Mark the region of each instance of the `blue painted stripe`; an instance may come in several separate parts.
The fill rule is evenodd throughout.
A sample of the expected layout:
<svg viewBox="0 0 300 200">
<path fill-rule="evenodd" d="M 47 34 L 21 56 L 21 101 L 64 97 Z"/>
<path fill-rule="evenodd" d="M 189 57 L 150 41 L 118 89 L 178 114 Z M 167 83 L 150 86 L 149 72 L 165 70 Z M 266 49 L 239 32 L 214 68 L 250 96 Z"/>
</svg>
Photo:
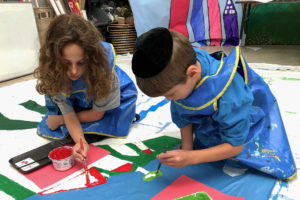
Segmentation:
<svg viewBox="0 0 300 200">
<path fill-rule="evenodd" d="M 148 110 L 143 110 L 139 113 L 140 117 L 141 118 L 137 121 L 139 122 L 143 120 L 147 115 L 149 112 L 153 112 L 157 110 L 158 108 L 163 106 L 169 102 L 169 99 L 168 101 L 165 97 L 165 99 L 161 101 L 157 104 L 156 105 L 152 105 Z"/>
<path fill-rule="evenodd" d="M 172 122 L 169 122 L 165 123 L 163 127 L 159 128 L 161 129 L 156 132 L 157 133 L 159 133 L 165 130 L 168 126 L 172 124 Z"/>
</svg>

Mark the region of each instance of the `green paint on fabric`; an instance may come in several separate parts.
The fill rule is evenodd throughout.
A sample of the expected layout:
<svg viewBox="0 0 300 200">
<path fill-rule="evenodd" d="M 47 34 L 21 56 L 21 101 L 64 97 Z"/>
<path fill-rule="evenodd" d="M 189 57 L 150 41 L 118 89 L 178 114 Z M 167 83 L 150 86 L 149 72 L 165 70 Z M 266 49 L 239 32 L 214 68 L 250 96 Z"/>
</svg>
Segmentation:
<svg viewBox="0 0 300 200">
<path fill-rule="evenodd" d="M 15 182 L 0 174 L 0 191 L 2 191 L 9 195 L 17 200 L 22 200 L 27 198 L 31 196 L 36 194 L 36 193 L 22 186 Z"/>
<path fill-rule="evenodd" d="M 33 111 L 38 112 L 42 114 L 46 114 L 48 110 L 46 106 L 42 106 L 36 103 L 35 101 L 30 100 L 28 101 L 27 101 L 23 103 L 19 104 L 21 105 L 25 107 L 25 108 Z"/>
<path fill-rule="evenodd" d="M 134 171 L 136 170 L 138 166 L 137 167 L 137 163 L 140 163 L 138 162 L 133 162 L 134 161 L 140 159 L 142 159 L 139 154 L 139 156 L 131 156 L 123 155 L 120 153 L 116 151 L 108 145 L 97 145 L 100 147 L 110 152 L 110 156 L 111 155 L 118 158 L 122 160 L 126 160 L 127 161 L 132 162 L 132 166 L 132 170 L 130 171 Z"/>
<path fill-rule="evenodd" d="M 1 113 L 0 114 L 0 130 L 18 130 L 27 129 L 36 128 L 39 122 L 26 121 L 20 120 L 13 120 L 9 119 L 6 117 Z"/>
<path fill-rule="evenodd" d="M 143 181 L 150 181 L 159 177 L 162 176 L 162 172 L 160 171 L 157 172 L 157 170 L 153 171 L 152 171 L 143 176 Z"/>
<path fill-rule="evenodd" d="M 108 175 L 110 177 L 116 175 L 118 175 L 125 172 L 119 172 L 111 171 L 96 167 L 96 168 L 100 173 L 104 173 Z"/>
<path fill-rule="evenodd" d="M 286 113 L 293 114 L 298 114 L 295 112 L 289 111 L 285 111 Z"/>
<path fill-rule="evenodd" d="M 179 139 L 167 136 L 161 136 L 161 137 L 150 139 L 142 142 L 147 146 L 147 147 L 153 150 L 153 154 L 148 154 L 141 151 L 137 146 L 132 143 L 128 143 L 124 145 L 126 145 L 132 149 L 135 150 L 138 155 L 139 156 L 132 156 L 124 155 L 116 151 L 108 145 L 97 145 L 100 147 L 110 152 L 110 156 L 111 155 L 120 159 L 128 161 L 132 163 L 132 173 L 134 170 L 135 172 L 138 167 L 142 167 L 146 165 L 151 161 L 155 159 L 156 159 L 156 155 L 157 155 L 165 150 L 166 145 L 170 147 L 170 150 L 179 144 L 180 144 L 181 140 Z M 111 176 L 120 174 L 125 172 L 115 172 L 102 169 L 98 169 L 99 171 L 107 174 Z"/>
<path fill-rule="evenodd" d="M 156 151 L 156 155 L 157 154 L 164 152 L 166 150 L 166 146 L 168 146 L 168 149 L 172 149 L 181 144 L 181 140 L 177 138 L 167 136 L 163 136 L 161 137 L 155 138 L 144 141 L 143 142 L 144 144 L 155 151 Z M 156 156 L 155 157 L 156 159 Z"/>
<path fill-rule="evenodd" d="M 295 81 L 300 81 L 300 78 L 292 78 L 284 77 L 280 79 L 284 80 Z"/>
<path fill-rule="evenodd" d="M 200 192 L 194 193 L 186 196 L 174 199 L 175 200 L 212 200 L 211 198 L 206 192 L 202 191 Z"/>
</svg>

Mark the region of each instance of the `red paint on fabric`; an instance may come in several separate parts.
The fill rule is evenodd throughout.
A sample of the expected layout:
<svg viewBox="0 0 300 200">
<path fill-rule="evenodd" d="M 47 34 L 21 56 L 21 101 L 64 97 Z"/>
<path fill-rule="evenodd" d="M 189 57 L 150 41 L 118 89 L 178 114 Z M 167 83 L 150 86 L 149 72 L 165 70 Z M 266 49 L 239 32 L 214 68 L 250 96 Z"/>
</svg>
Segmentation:
<svg viewBox="0 0 300 200">
<path fill-rule="evenodd" d="M 82 164 L 76 163 L 75 164 L 71 169 L 64 171 L 56 171 L 52 165 L 48 165 L 32 172 L 31 173 L 23 174 L 26 178 L 30 180 L 35 184 L 42 189 L 47 187 L 63 179 L 77 171 L 82 170 Z M 89 165 L 105 156 L 110 154 L 110 152 L 102 148 L 89 144 L 90 148 L 89 152 L 86 159 L 87 161 L 87 165 Z M 51 174 L 51 176 L 48 175 Z"/>
<path fill-rule="evenodd" d="M 152 154 L 152 153 L 151 149 L 147 149 L 145 150 L 141 151 L 148 154 Z"/>
<path fill-rule="evenodd" d="M 120 172 L 130 172 L 132 169 L 132 164 L 131 163 L 127 163 L 111 171 Z"/>
<path fill-rule="evenodd" d="M 89 170 L 90 175 L 96 178 L 98 180 L 95 182 L 87 184 L 89 183 L 86 184 L 87 187 L 91 187 L 93 186 L 102 184 L 107 182 L 107 180 L 95 167 L 91 167 Z"/>
<path fill-rule="evenodd" d="M 90 185 L 90 181 L 88 171 L 89 170 L 85 169 L 86 183 L 86 185 Z"/>
<path fill-rule="evenodd" d="M 84 187 L 75 188 L 66 190 L 58 190 L 54 192 L 48 193 L 46 192 L 50 190 L 51 190 L 56 187 L 57 187 L 63 183 L 60 184 L 43 191 L 42 191 L 37 194 L 42 195 L 46 195 L 58 193 L 62 192 L 75 190 L 87 188 L 93 187 L 98 185 L 103 184 L 107 182 L 107 180 L 95 167 L 91 167 L 89 170 L 90 175 L 96 178 L 97 180 L 98 181 L 86 183 Z M 87 174 L 89 174 L 85 172 L 82 172 L 82 173 L 75 177 L 73 178 L 84 175 L 84 173 Z"/>
<path fill-rule="evenodd" d="M 67 158 L 72 155 L 72 149 L 69 149 L 65 147 L 61 147 L 57 148 L 50 152 L 49 156 L 50 158 L 55 160 L 59 160 Z"/>
</svg>

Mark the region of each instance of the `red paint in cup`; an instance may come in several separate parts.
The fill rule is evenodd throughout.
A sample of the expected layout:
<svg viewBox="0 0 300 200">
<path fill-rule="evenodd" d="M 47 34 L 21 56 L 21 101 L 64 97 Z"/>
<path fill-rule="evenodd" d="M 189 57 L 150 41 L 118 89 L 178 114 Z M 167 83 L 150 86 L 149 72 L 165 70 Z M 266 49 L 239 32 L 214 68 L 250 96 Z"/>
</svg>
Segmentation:
<svg viewBox="0 0 300 200">
<path fill-rule="evenodd" d="M 72 148 L 67 146 L 62 146 L 64 147 L 60 147 L 56 148 L 50 152 L 48 156 L 49 158 L 52 162 L 55 169 L 59 171 L 64 171 L 71 168 L 74 164 L 74 159 L 72 151 Z"/>
</svg>

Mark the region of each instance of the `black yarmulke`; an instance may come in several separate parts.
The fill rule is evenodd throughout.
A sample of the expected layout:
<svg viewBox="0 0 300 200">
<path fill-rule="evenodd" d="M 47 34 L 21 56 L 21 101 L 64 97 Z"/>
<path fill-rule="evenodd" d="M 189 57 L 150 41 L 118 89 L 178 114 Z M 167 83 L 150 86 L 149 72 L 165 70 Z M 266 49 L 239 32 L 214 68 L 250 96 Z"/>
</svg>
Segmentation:
<svg viewBox="0 0 300 200">
<path fill-rule="evenodd" d="M 173 42 L 172 37 L 168 29 L 160 27 L 158 28 L 154 28 L 149 31 L 144 33 L 137 38 L 133 54 L 132 63 L 132 68 L 133 72 L 137 77 L 144 78 L 149 78 L 154 76 L 161 72 L 168 64 L 171 58 L 172 54 L 173 46 Z"/>
</svg>

